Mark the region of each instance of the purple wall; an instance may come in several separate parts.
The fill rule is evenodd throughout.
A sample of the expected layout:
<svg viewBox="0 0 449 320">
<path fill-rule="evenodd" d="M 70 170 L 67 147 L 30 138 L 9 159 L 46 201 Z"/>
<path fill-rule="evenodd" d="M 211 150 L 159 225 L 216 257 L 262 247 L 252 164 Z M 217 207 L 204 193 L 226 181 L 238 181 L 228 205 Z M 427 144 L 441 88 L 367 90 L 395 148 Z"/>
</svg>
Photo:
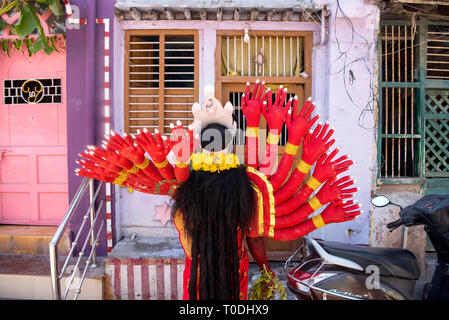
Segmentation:
<svg viewBox="0 0 449 320">
<path fill-rule="evenodd" d="M 112 48 L 114 7 L 115 1 L 107 0 L 71 0 L 71 6 L 78 6 L 81 18 L 87 20 L 87 24 L 81 26 L 77 29 L 67 29 L 67 106 L 68 168 L 69 202 L 73 198 L 83 178 L 74 175 L 73 171 L 76 167 L 77 154 L 85 149 L 90 144 L 100 145 L 104 134 L 104 25 L 95 23 L 95 18 L 110 18 L 110 48 Z M 76 234 L 82 221 L 82 217 L 88 208 L 88 193 L 86 193 L 85 198 L 78 208 L 76 217 L 74 217 L 70 226 L 72 235 Z M 107 255 L 106 228 L 105 225 L 99 246 L 98 255 Z M 110 50 L 110 88 L 114 87 L 112 64 L 114 53 Z M 113 119 L 113 92 L 111 88 L 111 119 Z M 99 201 L 105 199 L 105 191 L 101 190 L 98 197 Z M 104 220 L 105 209 L 103 204 L 102 216 Z M 79 243 L 77 249 L 81 248 L 82 243 Z M 96 221 L 99 226 L 101 221 Z M 90 228 L 85 227 L 85 232 Z"/>
</svg>

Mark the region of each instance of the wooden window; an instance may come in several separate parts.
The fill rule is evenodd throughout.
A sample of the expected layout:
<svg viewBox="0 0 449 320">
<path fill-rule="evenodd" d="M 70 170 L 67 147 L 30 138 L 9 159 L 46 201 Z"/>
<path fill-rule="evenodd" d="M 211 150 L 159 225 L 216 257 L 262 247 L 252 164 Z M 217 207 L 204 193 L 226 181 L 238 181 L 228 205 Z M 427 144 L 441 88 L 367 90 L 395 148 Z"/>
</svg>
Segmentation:
<svg viewBox="0 0 449 320">
<path fill-rule="evenodd" d="M 245 143 L 246 121 L 240 108 L 241 98 L 247 82 L 254 84 L 257 79 L 266 81 L 266 88 L 270 87 L 274 93 L 272 97 L 273 101 L 277 89 L 281 84 L 288 89 L 288 97 L 298 95 L 300 105 L 311 95 L 312 72 L 311 63 L 313 32 L 284 32 L 280 33 L 275 31 L 250 31 L 250 41 L 245 44 L 243 31 L 217 31 L 216 64 L 216 86 L 217 98 L 223 102 L 230 101 L 235 107 L 234 118 L 240 130 L 234 141 L 237 149 Z M 279 153 L 281 155 L 288 138 L 285 124 L 281 134 Z M 266 122 L 262 117 L 260 127 L 268 132 Z M 241 153 L 238 149 L 237 153 Z"/>
<path fill-rule="evenodd" d="M 217 31 L 217 45 L 215 55 L 215 88 L 216 96 L 223 104 L 229 101 L 235 106 L 234 119 L 239 127 L 234 143 L 235 152 L 243 160 L 244 152 L 246 121 L 240 107 L 242 94 L 244 93 L 247 82 L 254 84 L 257 79 L 267 82 L 265 88 L 269 87 L 276 93 L 281 84 L 288 89 L 288 98 L 293 95 L 298 95 L 301 106 L 311 94 L 312 76 L 312 56 L 313 32 L 307 32 L 251 31 L 248 44 L 243 41 L 244 31 Z M 265 240 L 268 259 L 284 261 L 299 247 L 301 240 L 282 242 L 270 240 Z M 288 138 L 285 124 L 280 138 L 278 153 L 278 160 L 281 158 Z M 260 159 L 265 148 L 265 137 L 260 136 L 259 143 Z M 262 115 L 260 124 L 260 128 L 268 131 L 267 124 Z M 301 148 L 294 162 L 294 166 L 300 161 L 302 154 Z M 263 53 L 262 61 L 256 64 L 256 59 L 261 52 Z M 272 98 L 274 101 L 275 93 Z"/>
<path fill-rule="evenodd" d="M 125 131 L 133 133 L 138 129 L 147 128 L 152 131 L 156 128 L 161 132 L 170 133 L 169 124 L 179 119 L 185 124 L 193 121 L 191 110 L 192 104 L 198 100 L 198 31 L 186 30 L 127 30 L 125 34 L 126 43 L 125 54 Z"/>
</svg>

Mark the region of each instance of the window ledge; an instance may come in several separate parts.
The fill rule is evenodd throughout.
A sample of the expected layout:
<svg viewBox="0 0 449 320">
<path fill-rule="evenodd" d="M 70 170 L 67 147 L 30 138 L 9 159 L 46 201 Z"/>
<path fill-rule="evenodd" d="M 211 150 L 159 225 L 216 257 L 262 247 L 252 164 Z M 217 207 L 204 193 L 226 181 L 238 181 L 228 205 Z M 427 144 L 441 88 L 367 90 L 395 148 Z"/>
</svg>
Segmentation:
<svg viewBox="0 0 449 320">
<path fill-rule="evenodd" d="M 418 178 L 420 177 L 414 178 L 401 178 L 397 177 L 399 178 L 378 178 L 377 180 L 377 184 L 380 185 L 397 185 L 408 184 L 406 185 L 416 184 L 421 185 L 425 183 L 425 178 Z"/>
</svg>

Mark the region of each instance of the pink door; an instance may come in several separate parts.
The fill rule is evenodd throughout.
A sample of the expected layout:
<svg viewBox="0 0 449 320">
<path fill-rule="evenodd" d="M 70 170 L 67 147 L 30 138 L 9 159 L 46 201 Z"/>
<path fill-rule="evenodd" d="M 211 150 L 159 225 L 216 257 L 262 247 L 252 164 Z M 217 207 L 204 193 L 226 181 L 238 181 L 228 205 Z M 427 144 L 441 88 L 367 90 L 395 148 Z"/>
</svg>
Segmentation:
<svg viewBox="0 0 449 320">
<path fill-rule="evenodd" d="M 65 92 L 66 74 L 66 58 L 64 50 L 47 55 L 40 52 L 29 58 L 26 50 L 24 55 L 14 50 L 10 59 L 4 52 L 0 52 L 0 86 L 2 94 L 0 105 L 0 224 L 58 225 L 68 207 L 66 112 Z"/>
</svg>

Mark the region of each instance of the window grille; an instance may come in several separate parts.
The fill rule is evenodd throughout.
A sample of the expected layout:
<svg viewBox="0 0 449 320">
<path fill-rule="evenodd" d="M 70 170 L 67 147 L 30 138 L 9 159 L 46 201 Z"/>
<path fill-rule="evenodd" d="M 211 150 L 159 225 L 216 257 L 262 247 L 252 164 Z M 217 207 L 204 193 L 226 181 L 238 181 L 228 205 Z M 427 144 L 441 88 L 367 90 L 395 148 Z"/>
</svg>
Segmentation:
<svg viewBox="0 0 449 320">
<path fill-rule="evenodd" d="M 3 88 L 4 92 L 3 96 L 5 105 L 18 104 L 43 104 L 62 103 L 62 86 L 60 78 L 55 78 L 53 79 L 5 79 Z"/>
<path fill-rule="evenodd" d="M 378 176 L 386 181 L 398 182 L 407 180 L 394 180 L 398 178 L 419 178 L 428 185 L 428 178 L 449 178 L 449 170 L 449 88 L 449 24 L 423 21 L 419 21 L 415 27 L 408 22 L 402 21 L 382 21 L 381 36 L 378 43 L 379 61 L 379 105 Z"/>
<path fill-rule="evenodd" d="M 417 56 L 418 48 L 416 47 L 418 40 L 412 26 L 404 25 L 386 25 L 381 28 L 380 60 L 381 64 L 381 106 L 379 126 L 380 130 L 381 157 L 380 166 L 380 177 L 416 177 L 419 173 L 417 165 L 420 138 L 418 122 L 419 111 L 417 101 L 418 90 L 415 84 L 417 74 L 415 66 L 418 61 Z"/>
<path fill-rule="evenodd" d="M 303 67 L 303 37 L 297 36 L 283 36 L 255 35 L 245 44 L 243 36 L 234 35 L 221 37 L 222 76 L 226 76 L 287 77 L 299 77 Z"/>
</svg>

